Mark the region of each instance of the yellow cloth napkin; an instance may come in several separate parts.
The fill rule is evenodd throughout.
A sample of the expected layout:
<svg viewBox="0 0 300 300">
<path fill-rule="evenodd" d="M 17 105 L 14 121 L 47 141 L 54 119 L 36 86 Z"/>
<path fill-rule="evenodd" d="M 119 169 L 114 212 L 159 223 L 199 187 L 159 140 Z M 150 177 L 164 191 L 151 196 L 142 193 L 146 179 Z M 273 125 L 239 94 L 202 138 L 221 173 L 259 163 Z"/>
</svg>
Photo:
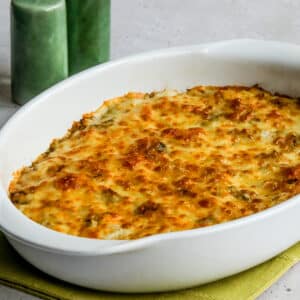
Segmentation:
<svg viewBox="0 0 300 300">
<path fill-rule="evenodd" d="M 82 288 L 62 282 L 43 273 L 34 268 L 22 259 L 12 248 L 7 242 L 3 235 L 0 232 L 0 283 L 26 292 L 44 299 L 83 300 L 148 300 L 152 299 L 161 300 L 180 300 L 184 299 L 193 300 L 247 300 L 254 299 L 266 289 L 270 286 L 285 272 L 293 265 L 300 261 L 300 242 L 278 256 L 252 269 L 216 282 L 185 290 L 165 293 L 129 295 L 100 292 Z"/>
</svg>

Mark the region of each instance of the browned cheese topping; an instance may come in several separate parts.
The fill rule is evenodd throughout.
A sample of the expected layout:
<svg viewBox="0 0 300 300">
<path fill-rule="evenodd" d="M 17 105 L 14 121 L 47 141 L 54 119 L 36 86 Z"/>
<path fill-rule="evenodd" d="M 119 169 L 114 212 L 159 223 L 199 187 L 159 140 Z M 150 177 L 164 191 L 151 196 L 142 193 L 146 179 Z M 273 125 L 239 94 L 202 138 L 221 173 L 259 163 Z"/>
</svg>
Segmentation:
<svg viewBox="0 0 300 300">
<path fill-rule="evenodd" d="M 300 189 L 300 105 L 297 99 L 269 93 L 256 86 L 251 88 L 235 86 L 218 87 L 212 86 L 198 86 L 184 92 L 168 91 L 149 93 L 132 93 L 105 102 L 97 111 L 84 115 L 81 121 L 75 123 L 64 137 L 53 141 L 47 151 L 39 156 L 30 166 L 24 168 L 17 173 L 9 188 L 10 198 L 17 208 L 34 221 L 54 230 L 77 236 L 104 239 L 135 239 L 159 233 L 178 231 L 202 227 L 225 222 L 255 213 L 280 203 L 299 193 Z"/>
</svg>

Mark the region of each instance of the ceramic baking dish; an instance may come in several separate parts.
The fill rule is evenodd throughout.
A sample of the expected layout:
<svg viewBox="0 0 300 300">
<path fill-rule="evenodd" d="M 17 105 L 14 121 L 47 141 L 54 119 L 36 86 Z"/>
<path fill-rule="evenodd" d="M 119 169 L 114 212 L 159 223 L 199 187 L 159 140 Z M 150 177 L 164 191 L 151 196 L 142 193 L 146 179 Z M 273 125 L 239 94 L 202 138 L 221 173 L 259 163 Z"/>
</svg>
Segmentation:
<svg viewBox="0 0 300 300">
<path fill-rule="evenodd" d="M 300 46 L 276 42 L 267 42 L 251 40 L 234 40 L 193 46 L 162 50 L 134 56 L 92 68 L 68 79 L 48 90 L 23 107 L 9 120 L 0 133 L 0 219 L 1 229 L 15 249 L 30 263 L 46 273 L 63 280 L 86 287 L 108 291 L 129 292 L 148 292 L 172 290 L 190 287 L 215 280 L 244 270 L 260 263 L 276 255 L 300 240 L 300 198 L 297 196 L 277 206 L 247 217 L 226 223 L 203 228 L 171 233 L 160 234 L 132 241 L 104 241 L 71 236 L 56 232 L 31 221 L 15 208 L 7 197 L 7 189 L 13 171 L 31 162 L 37 155 L 45 150 L 52 139 L 63 135 L 74 120 L 78 120 L 83 113 L 96 109 L 104 99 L 121 95 L 129 91 L 149 91 L 167 88 L 183 89 L 201 84 L 227 85 L 249 85 L 258 84 L 270 90 L 295 96 L 300 95 Z"/>
</svg>

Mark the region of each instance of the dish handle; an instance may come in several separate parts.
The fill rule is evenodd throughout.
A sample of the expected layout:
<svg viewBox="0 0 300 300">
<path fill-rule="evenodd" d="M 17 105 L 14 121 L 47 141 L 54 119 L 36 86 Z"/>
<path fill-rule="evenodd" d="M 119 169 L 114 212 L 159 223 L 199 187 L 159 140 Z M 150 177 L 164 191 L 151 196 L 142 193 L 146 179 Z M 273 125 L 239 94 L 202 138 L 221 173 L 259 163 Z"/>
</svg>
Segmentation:
<svg viewBox="0 0 300 300">
<path fill-rule="evenodd" d="M 106 247 L 102 249 L 99 249 L 99 251 L 96 250 L 92 255 L 101 255 L 118 254 L 122 254 L 146 249 L 160 243 L 161 239 L 157 235 L 155 236 L 150 236 L 148 237 L 135 240 L 130 240 L 124 243 L 119 244 L 114 246 Z M 89 255 L 91 254 L 86 254 Z"/>
</svg>

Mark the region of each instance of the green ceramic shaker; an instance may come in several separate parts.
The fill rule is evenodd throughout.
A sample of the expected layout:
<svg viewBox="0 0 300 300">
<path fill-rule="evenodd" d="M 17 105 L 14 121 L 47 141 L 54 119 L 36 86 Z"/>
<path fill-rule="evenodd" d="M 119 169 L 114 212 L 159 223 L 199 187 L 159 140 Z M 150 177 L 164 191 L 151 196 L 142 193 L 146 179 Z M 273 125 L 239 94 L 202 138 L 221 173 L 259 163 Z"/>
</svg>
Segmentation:
<svg viewBox="0 0 300 300">
<path fill-rule="evenodd" d="M 12 95 L 13 101 L 19 104 L 23 104 L 44 90 L 68 76 L 67 38 L 66 25 L 66 6 L 64 0 L 11 0 L 11 63 L 12 85 Z"/>
<path fill-rule="evenodd" d="M 110 0 L 66 0 L 67 6 L 68 34 L 69 71 L 70 75 L 78 72 L 95 65 L 106 61 L 109 59 L 110 47 Z"/>
</svg>

